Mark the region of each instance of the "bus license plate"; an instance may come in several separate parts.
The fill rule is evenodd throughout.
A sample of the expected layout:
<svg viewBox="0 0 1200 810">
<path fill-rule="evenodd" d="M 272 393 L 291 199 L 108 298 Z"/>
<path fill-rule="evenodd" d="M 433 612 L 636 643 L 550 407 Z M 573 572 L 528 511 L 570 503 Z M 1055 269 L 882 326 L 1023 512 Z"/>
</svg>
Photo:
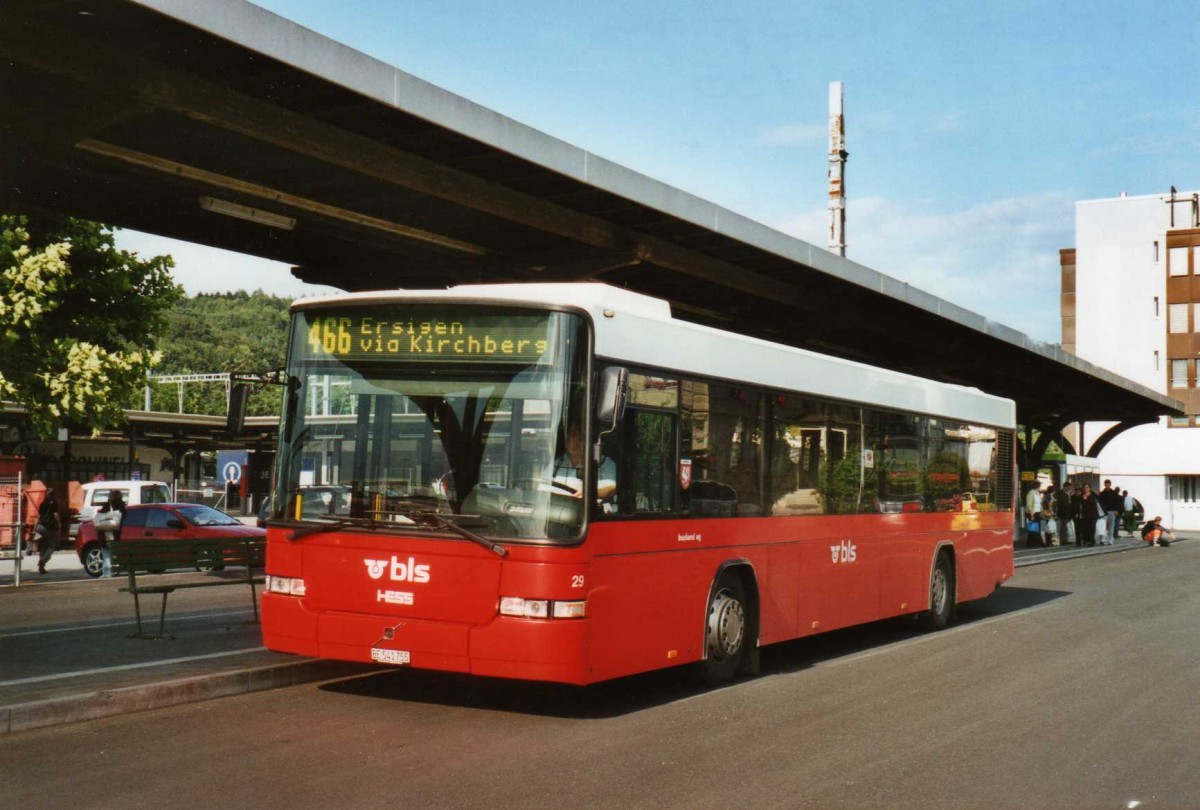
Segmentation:
<svg viewBox="0 0 1200 810">
<path fill-rule="evenodd" d="M 395 665 L 404 665 L 410 663 L 410 653 L 406 650 L 396 650 L 390 649 L 372 648 L 371 653 L 371 659 L 378 662 Z"/>
</svg>

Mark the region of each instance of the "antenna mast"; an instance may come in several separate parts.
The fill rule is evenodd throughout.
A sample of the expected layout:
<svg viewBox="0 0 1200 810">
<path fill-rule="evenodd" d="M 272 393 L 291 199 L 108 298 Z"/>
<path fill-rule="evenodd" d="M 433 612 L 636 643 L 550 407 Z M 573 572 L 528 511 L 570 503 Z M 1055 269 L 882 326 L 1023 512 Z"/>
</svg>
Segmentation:
<svg viewBox="0 0 1200 810">
<path fill-rule="evenodd" d="M 829 229 L 828 249 L 840 256 L 846 256 L 845 223 L 845 189 L 844 182 L 845 164 L 849 154 L 845 149 L 845 131 L 843 109 L 843 82 L 836 81 L 829 84 L 829 152 L 828 185 L 830 222 Z"/>
</svg>

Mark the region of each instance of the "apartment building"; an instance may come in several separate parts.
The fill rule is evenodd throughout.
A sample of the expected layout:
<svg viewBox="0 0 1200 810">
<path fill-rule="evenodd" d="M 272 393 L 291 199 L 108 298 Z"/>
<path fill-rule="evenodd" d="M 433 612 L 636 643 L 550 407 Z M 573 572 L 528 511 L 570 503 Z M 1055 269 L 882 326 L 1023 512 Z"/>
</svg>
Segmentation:
<svg viewBox="0 0 1200 810">
<path fill-rule="evenodd" d="M 1154 424 L 1135 427 L 1110 438 L 1098 455 L 1102 475 L 1139 499 L 1150 515 L 1161 514 L 1166 524 L 1179 529 L 1200 529 L 1200 388 L 1197 377 L 1200 354 L 1200 195 L 1171 189 L 1169 193 L 1084 201 L 1076 203 L 1076 248 L 1060 251 L 1062 286 L 1062 345 L 1083 359 L 1186 403 L 1186 417 L 1162 417 Z M 1066 434 L 1080 452 L 1088 452 L 1113 423 L 1087 423 Z"/>
</svg>

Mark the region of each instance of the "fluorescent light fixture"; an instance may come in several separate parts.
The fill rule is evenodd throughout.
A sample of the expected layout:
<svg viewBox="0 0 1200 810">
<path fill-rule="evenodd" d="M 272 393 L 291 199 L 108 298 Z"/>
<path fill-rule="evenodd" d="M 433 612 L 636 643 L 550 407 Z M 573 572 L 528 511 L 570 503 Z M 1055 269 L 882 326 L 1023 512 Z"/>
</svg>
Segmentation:
<svg viewBox="0 0 1200 810">
<path fill-rule="evenodd" d="M 285 230 L 294 230 L 296 223 L 296 219 L 209 196 L 199 196 L 199 204 L 202 209 L 216 213 Z"/>
</svg>

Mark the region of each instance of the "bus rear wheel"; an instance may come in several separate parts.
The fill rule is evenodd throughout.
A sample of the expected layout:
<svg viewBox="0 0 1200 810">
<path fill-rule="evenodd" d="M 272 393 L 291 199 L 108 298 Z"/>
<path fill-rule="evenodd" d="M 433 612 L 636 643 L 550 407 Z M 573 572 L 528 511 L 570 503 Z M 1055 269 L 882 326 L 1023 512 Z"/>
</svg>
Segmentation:
<svg viewBox="0 0 1200 810">
<path fill-rule="evenodd" d="M 954 569 L 948 554 L 942 552 L 938 557 L 931 576 L 930 587 L 930 607 L 922 616 L 924 626 L 931 631 L 941 630 L 949 624 L 953 616 L 955 604 L 955 590 Z"/>
<path fill-rule="evenodd" d="M 706 654 L 703 664 L 704 680 L 710 684 L 719 684 L 731 680 L 742 667 L 746 654 L 749 623 L 746 590 L 742 580 L 734 574 L 727 572 L 720 576 L 713 590 L 707 609 L 705 634 Z"/>
</svg>

